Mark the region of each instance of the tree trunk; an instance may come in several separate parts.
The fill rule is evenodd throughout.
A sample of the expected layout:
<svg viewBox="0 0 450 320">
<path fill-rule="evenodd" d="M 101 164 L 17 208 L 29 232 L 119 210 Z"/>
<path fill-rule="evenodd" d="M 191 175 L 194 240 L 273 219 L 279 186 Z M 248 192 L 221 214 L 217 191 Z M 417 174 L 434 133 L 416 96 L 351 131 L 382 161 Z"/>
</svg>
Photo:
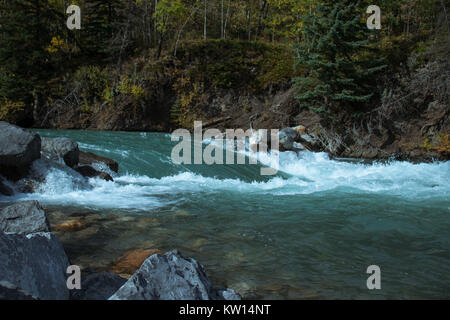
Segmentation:
<svg viewBox="0 0 450 320">
<path fill-rule="evenodd" d="M 226 16 L 224 27 L 224 39 L 226 39 L 226 32 L 228 21 L 230 10 L 231 0 L 229 0 L 228 3 L 227 11 Z"/>
<path fill-rule="evenodd" d="M 262 28 L 262 21 L 266 6 L 267 6 L 267 0 L 263 0 L 262 3 L 259 14 L 258 20 L 258 24 L 256 32 L 256 36 L 259 36 L 261 32 Z"/>
<path fill-rule="evenodd" d="M 207 38 L 207 0 L 204 0 L 204 39 L 206 42 Z"/>
<path fill-rule="evenodd" d="M 224 0 L 222 0 L 221 3 L 221 39 L 225 38 L 224 37 Z"/>
</svg>

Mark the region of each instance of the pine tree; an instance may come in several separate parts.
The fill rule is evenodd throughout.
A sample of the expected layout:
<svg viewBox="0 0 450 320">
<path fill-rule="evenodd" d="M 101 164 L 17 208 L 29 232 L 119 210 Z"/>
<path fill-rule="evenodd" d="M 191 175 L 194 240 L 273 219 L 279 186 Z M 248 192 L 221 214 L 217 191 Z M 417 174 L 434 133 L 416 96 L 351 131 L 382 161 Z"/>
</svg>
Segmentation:
<svg viewBox="0 0 450 320">
<path fill-rule="evenodd" d="M 301 77 L 294 80 L 298 91 L 298 99 L 302 107 L 307 107 L 319 113 L 332 114 L 344 109 L 353 112 L 362 112 L 374 95 L 374 75 L 386 67 L 380 58 L 376 58 L 369 52 L 375 49 L 369 46 L 371 32 L 363 21 L 361 5 L 352 1 L 326 1 L 317 7 L 315 11 L 305 17 L 304 26 L 304 33 L 305 41 L 297 49 L 298 64 L 305 66 L 309 70 L 309 74 L 305 77 Z"/>
<path fill-rule="evenodd" d="M 114 37 L 116 37 L 120 28 L 124 22 L 125 19 L 122 14 L 125 6 L 125 1 L 119 0 L 88 0 L 83 7 L 85 18 L 81 33 L 86 43 L 85 48 L 91 53 L 105 53 L 109 48 Z"/>
<path fill-rule="evenodd" d="M 11 0 L 0 3 L 0 103 L 5 100 L 22 102 L 27 106 L 34 100 L 33 95 L 45 89 L 45 83 L 52 73 L 49 54 L 45 49 L 51 44 L 51 27 L 55 20 L 51 10 L 49 10 L 48 0 L 35 0 L 31 1 L 21 0 Z"/>
</svg>

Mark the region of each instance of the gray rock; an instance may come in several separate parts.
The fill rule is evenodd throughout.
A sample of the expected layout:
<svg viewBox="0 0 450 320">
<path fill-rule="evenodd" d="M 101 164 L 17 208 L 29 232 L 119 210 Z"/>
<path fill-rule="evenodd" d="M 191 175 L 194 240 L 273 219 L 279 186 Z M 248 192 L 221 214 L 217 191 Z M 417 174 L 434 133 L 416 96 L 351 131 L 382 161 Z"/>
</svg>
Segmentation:
<svg viewBox="0 0 450 320">
<path fill-rule="evenodd" d="M 311 134 L 304 133 L 306 134 L 300 134 L 297 140 L 308 150 L 316 152 L 323 151 L 323 149 L 320 141 L 315 134 L 311 133 Z"/>
<path fill-rule="evenodd" d="M 0 212 L 0 231 L 11 233 L 25 234 L 41 232 L 49 232 L 50 230 L 48 221 L 45 213 L 43 209 L 37 201 L 23 201 L 4 208 Z"/>
<path fill-rule="evenodd" d="M 41 140 L 39 135 L 37 134 L 6 122 L 0 121 L 0 173 L 6 177 L 13 180 L 17 180 L 26 174 L 31 163 L 35 160 L 40 158 Z"/>
<path fill-rule="evenodd" d="M 151 256 L 144 262 L 140 268 L 115 294 L 110 297 L 110 300 L 207 300 L 218 298 L 218 293 L 212 288 L 202 265 L 194 259 L 184 259 L 176 249 L 163 255 L 156 254 Z"/>
<path fill-rule="evenodd" d="M 67 138 L 51 138 L 43 137 L 42 140 L 41 150 L 44 156 L 51 160 L 57 160 L 62 159 L 68 167 L 73 167 L 77 165 L 79 161 L 79 152 L 78 143 L 71 139 Z"/>
<path fill-rule="evenodd" d="M 7 281 L 0 281 L 0 300 L 37 300 L 37 298 L 26 292 L 25 292 L 16 286 Z"/>
<path fill-rule="evenodd" d="M 286 129 L 282 129 L 279 133 L 279 145 L 280 151 L 285 151 L 292 150 L 294 147 L 294 143 L 296 140 L 298 136 L 298 132 L 292 128 L 284 128 Z"/>
<path fill-rule="evenodd" d="M 85 177 L 73 169 L 64 164 L 54 161 L 46 159 L 40 159 L 35 161 L 34 161 L 26 178 L 19 180 L 15 185 L 16 189 L 23 193 L 46 192 L 62 192 L 71 190 L 75 191 L 80 190 L 88 190 L 92 188 Z"/>
<path fill-rule="evenodd" d="M 92 167 L 88 165 L 82 165 L 84 166 L 79 166 L 75 168 L 76 171 L 82 175 L 82 176 L 91 178 L 93 177 L 97 177 L 107 181 L 114 181 L 112 177 L 107 173 L 98 171 Z"/>
<path fill-rule="evenodd" d="M 84 152 L 80 151 L 79 161 L 80 165 L 91 165 L 97 163 L 103 163 L 108 166 L 110 170 L 117 173 L 118 171 L 118 163 L 115 161 L 111 159 L 104 157 L 99 156 L 95 154 L 88 152 Z"/>
<path fill-rule="evenodd" d="M 242 299 L 240 295 L 235 291 L 232 289 L 227 289 L 225 290 L 218 290 L 217 293 L 218 297 L 216 298 L 219 300 L 240 300 Z"/>
<path fill-rule="evenodd" d="M 12 234 L 6 234 L 0 231 L 0 279 L 9 283 L 13 286 L 30 295 L 42 300 L 65 300 L 69 298 L 69 291 L 66 285 L 66 271 L 69 264 L 68 259 L 62 246 L 55 235 L 48 233 L 35 233 L 26 235 Z"/>
<path fill-rule="evenodd" d="M 71 290 L 71 300 L 106 300 L 114 294 L 121 286 L 127 282 L 127 279 L 123 278 L 116 274 L 112 273 L 95 273 L 83 278 L 81 285 L 81 290 Z"/>
</svg>

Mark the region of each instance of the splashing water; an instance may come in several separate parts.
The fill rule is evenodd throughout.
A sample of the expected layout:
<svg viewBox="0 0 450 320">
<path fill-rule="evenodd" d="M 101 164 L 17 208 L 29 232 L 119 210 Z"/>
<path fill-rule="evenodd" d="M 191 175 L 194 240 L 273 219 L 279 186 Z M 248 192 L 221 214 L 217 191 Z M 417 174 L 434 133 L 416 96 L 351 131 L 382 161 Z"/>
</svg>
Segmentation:
<svg viewBox="0 0 450 320">
<path fill-rule="evenodd" d="M 450 298 L 450 196 L 450 162 L 414 164 L 406 162 L 371 163 L 331 160 L 326 153 L 299 152 L 280 152 L 278 175 L 264 177 L 259 174 L 261 165 L 275 167 L 277 158 L 266 154 L 259 154 L 260 165 L 174 165 L 170 157 L 173 144 L 167 134 L 108 132 L 59 131 L 41 130 L 40 134 L 47 136 L 64 136 L 80 141 L 80 149 L 115 159 L 120 165 L 120 172 L 114 176 L 114 183 L 90 178 L 88 188 L 74 172 L 55 167 L 47 170 L 46 179 L 34 193 L 0 200 L 37 199 L 51 210 L 73 212 L 87 209 L 96 214 L 106 215 L 112 212 L 122 219 L 136 221 L 130 224 L 123 222 L 104 227 L 98 234 L 74 245 L 68 236 L 65 244 L 71 259 L 92 267 L 94 260 L 112 261 L 123 251 L 136 248 L 147 248 L 150 244 L 164 250 L 179 248 L 186 255 L 193 256 L 203 263 L 213 281 L 235 289 L 247 298 Z M 368 291 L 366 268 L 373 264 L 380 265 L 382 272 L 382 290 Z M 143 222 L 150 217 L 158 221 L 157 225 L 148 226 Z M 99 243 L 94 249 L 90 244 L 95 241 Z M 36 170 L 43 170 L 42 166 L 36 165 Z"/>
</svg>

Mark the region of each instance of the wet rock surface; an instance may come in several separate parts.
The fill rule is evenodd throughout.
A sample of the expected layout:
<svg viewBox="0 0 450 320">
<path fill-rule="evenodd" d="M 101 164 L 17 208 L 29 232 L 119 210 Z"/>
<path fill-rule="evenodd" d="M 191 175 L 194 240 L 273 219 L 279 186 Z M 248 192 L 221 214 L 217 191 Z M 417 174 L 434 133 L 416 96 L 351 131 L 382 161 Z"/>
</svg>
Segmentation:
<svg viewBox="0 0 450 320">
<path fill-rule="evenodd" d="M 114 181 L 112 177 L 107 173 L 98 171 L 89 165 L 82 165 L 84 166 L 79 166 L 74 169 L 83 176 L 85 177 L 92 178 L 97 177 L 107 181 Z"/>
<path fill-rule="evenodd" d="M 76 166 L 79 161 L 79 152 L 78 143 L 68 138 L 53 138 L 43 137 L 41 145 L 41 151 L 43 155 L 52 160 L 57 160 L 62 159 L 67 166 L 72 167 Z"/>
<path fill-rule="evenodd" d="M 91 165 L 97 163 L 103 163 L 108 166 L 110 170 L 117 173 L 118 172 L 118 168 L 119 166 L 117 162 L 111 159 L 104 157 L 96 155 L 90 152 L 80 152 L 79 156 L 79 160 L 80 166 L 85 165 Z"/>
</svg>

